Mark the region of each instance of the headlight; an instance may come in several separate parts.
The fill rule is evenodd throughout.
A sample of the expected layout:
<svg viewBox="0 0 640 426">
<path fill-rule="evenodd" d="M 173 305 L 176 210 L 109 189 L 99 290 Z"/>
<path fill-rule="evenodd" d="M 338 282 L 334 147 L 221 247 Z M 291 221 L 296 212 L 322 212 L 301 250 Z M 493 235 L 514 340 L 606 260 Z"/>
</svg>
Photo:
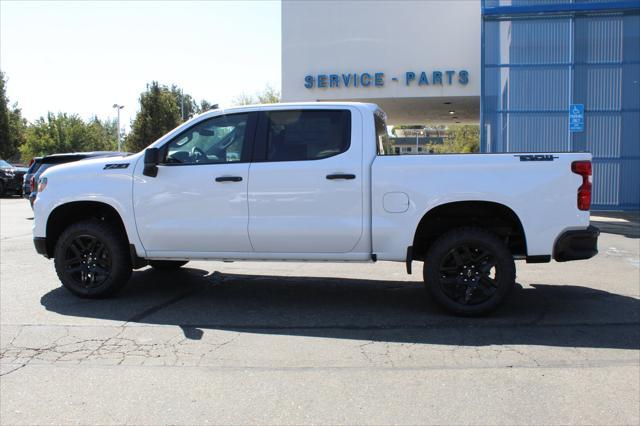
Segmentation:
<svg viewBox="0 0 640 426">
<path fill-rule="evenodd" d="M 47 185 L 48 181 L 49 180 L 45 177 L 43 177 L 39 179 L 38 184 L 37 192 L 43 192 Z"/>
</svg>

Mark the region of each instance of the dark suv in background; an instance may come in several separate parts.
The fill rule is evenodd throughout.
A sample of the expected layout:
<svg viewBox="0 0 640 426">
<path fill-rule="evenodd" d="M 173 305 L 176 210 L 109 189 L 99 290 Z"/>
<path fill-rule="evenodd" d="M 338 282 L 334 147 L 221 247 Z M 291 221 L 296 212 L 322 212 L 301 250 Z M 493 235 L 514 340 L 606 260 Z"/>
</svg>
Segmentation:
<svg viewBox="0 0 640 426">
<path fill-rule="evenodd" d="M 37 196 L 38 182 L 40 175 L 49 168 L 58 165 L 90 158 L 104 157 L 129 155 L 129 153 L 110 151 L 97 151 L 93 152 L 85 152 L 73 153 L 55 154 L 49 155 L 41 158 L 39 164 L 34 170 L 30 179 L 29 192 L 28 198 L 26 195 L 24 196 L 29 199 L 31 207 L 33 208 L 33 204 Z"/>
<path fill-rule="evenodd" d="M 23 177 L 27 170 L 26 168 L 14 166 L 4 160 L 0 159 L 0 196 L 3 196 L 7 194 L 22 194 L 22 189 Z"/>
<path fill-rule="evenodd" d="M 23 192 L 23 197 L 28 199 L 32 190 L 32 186 L 34 183 L 32 180 L 32 178 L 40 166 L 42 161 L 42 157 L 35 157 L 29 162 L 28 169 L 26 173 L 23 178 L 23 187 L 22 194 Z"/>
</svg>

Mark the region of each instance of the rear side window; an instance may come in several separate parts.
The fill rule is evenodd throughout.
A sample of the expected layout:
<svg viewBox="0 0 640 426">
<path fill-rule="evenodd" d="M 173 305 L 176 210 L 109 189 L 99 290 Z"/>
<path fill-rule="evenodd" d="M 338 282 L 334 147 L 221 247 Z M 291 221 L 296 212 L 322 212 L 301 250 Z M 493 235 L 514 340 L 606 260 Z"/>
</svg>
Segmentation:
<svg viewBox="0 0 640 426">
<path fill-rule="evenodd" d="M 266 144 L 266 161 L 292 161 L 319 160 L 340 154 L 348 150 L 350 144 L 351 126 L 351 115 L 349 110 L 289 110 L 285 111 L 272 111 L 265 114 L 267 119 Z"/>
<path fill-rule="evenodd" d="M 387 131 L 386 120 L 386 115 L 382 110 L 377 110 L 374 115 L 375 128 L 376 132 L 376 140 L 378 155 L 390 155 L 395 153 L 392 148 Z"/>
</svg>

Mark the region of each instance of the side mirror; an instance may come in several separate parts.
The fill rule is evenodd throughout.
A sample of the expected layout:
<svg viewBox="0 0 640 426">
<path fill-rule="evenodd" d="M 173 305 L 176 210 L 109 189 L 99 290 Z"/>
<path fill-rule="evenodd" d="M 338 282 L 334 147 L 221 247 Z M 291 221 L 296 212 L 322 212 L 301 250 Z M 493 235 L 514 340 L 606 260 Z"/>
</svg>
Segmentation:
<svg viewBox="0 0 640 426">
<path fill-rule="evenodd" d="M 159 153 L 158 148 L 147 148 L 145 152 L 144 161 L 144 167 L 143 174 L 152 177 L 156 177 L 158 172 L 158 168 L 157 166 L 159 162 L 158 157 Z"/>
</svg>

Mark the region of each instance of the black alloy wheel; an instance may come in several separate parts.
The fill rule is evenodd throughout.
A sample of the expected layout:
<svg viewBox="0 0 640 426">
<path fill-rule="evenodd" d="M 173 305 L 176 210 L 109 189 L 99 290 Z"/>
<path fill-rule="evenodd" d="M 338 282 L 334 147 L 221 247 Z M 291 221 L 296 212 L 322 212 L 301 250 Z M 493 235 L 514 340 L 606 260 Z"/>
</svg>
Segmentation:
<svg viewBox="0 0 640 426">
<path fill-rule="evenodd" d="M 495 235 L 488 231 L 478 228 L 461 228 L 446 233 L 432 245 L 425 261 L 424 277 L 426 286 L 437 301 L 446 309 L 456 314 L 469 316 L 486 314 L 496 308 L 504 299 L 515 283 L 515 265 L 511 254 L 505 244 Z"/>
<path fill-rule="evenodd" d="M 58 239 L 55 247 L 54 262 L 57 274 L 65 288 L 80 297 L 95 298 L 101 298 L 113 295 L 126 284 L 132 272 L 132 268 L 126 236 L 117 225 L 98 219 L 89 219 L 74 224 L 65 229 Z"/>
<path fill-rule="evenodd" d="M 92 287 L 98 287 L 107 280 L 111 272 L 111 256 L 108 249 L 105 244 L 94 235 L 77 235 L 67 246 L 64 256 L 64 273 L 78 285 L 89 288 Z"/>
<path fill-rule="evenodd" d="M 444 292 L 453 300 L 462 304 L 473 305 L 487 301 L 494 295 L 498 287 L 495 268 L 496 262 L 494 255 L 481 245 L 471 243 L 458 246 L 451 249 L 440 263 L 439 270 L 441 277 L 439 284 Z"/>
</svg>

